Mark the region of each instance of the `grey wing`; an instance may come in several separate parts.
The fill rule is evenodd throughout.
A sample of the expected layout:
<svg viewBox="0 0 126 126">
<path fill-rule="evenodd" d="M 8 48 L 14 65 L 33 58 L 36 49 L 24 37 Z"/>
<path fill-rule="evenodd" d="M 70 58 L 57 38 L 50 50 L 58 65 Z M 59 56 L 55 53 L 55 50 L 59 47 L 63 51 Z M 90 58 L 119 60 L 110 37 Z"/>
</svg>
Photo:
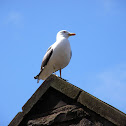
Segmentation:
<svg viewBox="0 0 126 126">
<path fill-rule="evenodd" d="M 50 46 L 47 51 L 42 61 L 41 69 L 42 71 L 43 67 L 45 67 L 47 64 L 53 52 L 53 50 L 51 46 Z"/>
<path fill-rule="evenodd" d="M 46 53 L 47 52 L 51 49 L 52 49 L 52 46 L 51 46 L 47 49 Z"/>
<path fill-rule="evenodd" d="M 70 53 L 70 60 L 72 56 L 72 50 Z"/>
</svg>

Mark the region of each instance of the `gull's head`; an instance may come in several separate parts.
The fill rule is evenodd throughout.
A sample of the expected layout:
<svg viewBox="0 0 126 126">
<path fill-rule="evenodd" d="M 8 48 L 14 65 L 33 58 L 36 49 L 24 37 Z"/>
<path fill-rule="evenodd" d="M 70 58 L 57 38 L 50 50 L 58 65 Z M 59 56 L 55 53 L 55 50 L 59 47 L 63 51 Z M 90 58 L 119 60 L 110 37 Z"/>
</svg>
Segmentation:
<svg viewBox="0 0 126 126">
<path fill-rule="evenodd" d="M 58 39 L 64 37 L 65 38 L 69 38 L 69 36 L 73 36 L 77 34 L 73 33 L 71 33 L 65 30 L 62 30 L 57 33 L 57 37 L 56 38 Z"/>
</svg>

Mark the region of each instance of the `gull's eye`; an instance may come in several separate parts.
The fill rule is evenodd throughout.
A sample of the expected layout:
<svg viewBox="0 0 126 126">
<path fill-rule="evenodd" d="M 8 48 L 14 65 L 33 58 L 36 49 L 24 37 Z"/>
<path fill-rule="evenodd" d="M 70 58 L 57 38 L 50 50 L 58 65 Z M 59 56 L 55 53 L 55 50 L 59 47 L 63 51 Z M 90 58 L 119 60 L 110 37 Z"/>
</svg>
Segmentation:
<svg viewBox="0 0 126 126">
<path fill-rule="evenodd" d="M 63 31 L 63 33 L 66 33 L 66 31 Z"/>
</svg>

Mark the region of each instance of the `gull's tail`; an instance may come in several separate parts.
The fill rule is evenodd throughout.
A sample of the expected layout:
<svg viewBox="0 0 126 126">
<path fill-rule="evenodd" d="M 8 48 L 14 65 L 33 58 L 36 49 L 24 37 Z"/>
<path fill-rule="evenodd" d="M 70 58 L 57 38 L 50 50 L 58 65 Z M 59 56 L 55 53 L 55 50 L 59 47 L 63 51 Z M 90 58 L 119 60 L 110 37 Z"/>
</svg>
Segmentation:
<svg viewBox="0 0 126 126">
<path fill-rule="evenodd" d="M 40 78 L 39 77 L 40 74 L 42 73 L 43 69 L 41 69 L 40 73 L 33 78 L 36 79 L 37 79 L 37 83 L 39 83 Z"/>
<path fill-rule="evenodd" d="M 39 73 L 38 75 L 33 78 L 36 79 L 37 79 L 37 83 L 39 83 Z"/>
<path fill-rule="evenodd" d="M 37 79 L 37 83 L 39 83 L 39 79 L 40 81 L 39 76 L 40 75 L 43 69 L 42 69 L 39 74 L 34 77 L 34 79 Z"/>
</svg>

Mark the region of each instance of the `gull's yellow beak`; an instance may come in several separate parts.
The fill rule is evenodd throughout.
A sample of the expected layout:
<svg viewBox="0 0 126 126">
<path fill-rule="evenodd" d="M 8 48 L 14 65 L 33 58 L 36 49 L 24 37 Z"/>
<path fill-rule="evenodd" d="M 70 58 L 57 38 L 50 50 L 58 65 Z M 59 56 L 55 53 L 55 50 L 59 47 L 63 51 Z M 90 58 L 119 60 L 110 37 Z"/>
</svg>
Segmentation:
<svg viewBox="0 0 126 126">
<path fill-rule="evenodd" d="M 72 36 L 77 35 L 74 33 L 70 33 L 67 35 Z"/>
</svg>

